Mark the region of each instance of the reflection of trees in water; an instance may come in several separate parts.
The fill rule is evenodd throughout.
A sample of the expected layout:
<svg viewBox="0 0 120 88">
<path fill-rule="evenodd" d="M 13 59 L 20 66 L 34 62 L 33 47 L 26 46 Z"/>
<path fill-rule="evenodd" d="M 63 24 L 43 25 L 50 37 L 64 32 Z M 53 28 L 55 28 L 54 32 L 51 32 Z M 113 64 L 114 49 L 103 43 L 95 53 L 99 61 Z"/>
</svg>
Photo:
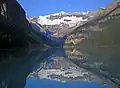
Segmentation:
<svg viewBox="0 0 120 88">
<path fill-rule="evenodd" d="M 85 54 L 75 48 L 70 48 L 72 49 L 66 49 L 66 53 L 68 58 L 73 59 L 83 60 L 87 59 L 87 54 Z"/>
<path fill-rule="evenodd" d="M 29 74 L 33 69 L 32 67 L 37 63 L 39 63 L 50 55 L 54 52 L 54 50 L 50 50 L 52 49 L 48 50 L 44 52 L 43 52 L 38 51 L 30 53 L 24 51 L 22 52 L 18 52 L 18 54 L 15 50 L 15 52 L 8 51 L 10 52 L 5 53 L 7 52 L 2 52 L 0 53 L 0 57 L 2 57 L 3 58 L 0 63 L 0 88 L 24 88 L 24 87 L 26 83 L 26 79 Z"/>
<path fill-rule="evenodd" d="M 98 48 L 92 47 L 90 50 L 89 48 L 84 50 L 85 47 L 86 49 L 85 45 L 83 49 L 83 46 L 82 49 L 78 49 L 78 48 L 76 49 L 78 54 L 78 52 L 81 53 L 82 51 L 82 57 L 81 56 L 76 56 L 76 58 L 74 58 L 75 53 L 76 54 L 75 52 L 73 56 L 73 54 L 71 55 L 70 53 L 67 55 L 71 58 L 67 58 L 69 59 L 79 66 L 93 72 L 97 74 L 105 77 L 111 80 L 120 86 L 119 82 L 120 83 L 119 77 L 120 79 L 120 68 L 119 70 L 120 63 L 120 59 L 119 59 L 120 57 L 119 52 L 120 54 L 119 48 L 112 47 L 102 48 Z M 70 50 L 66 51 L 68 52 L 70 52 Z M 84 57 L 85 57 L 87 58 L 81 58 Z M 72 50 L 71 51 L 72 53 Z"/>
<path fill-rule="evenodd" d="M 29 76 L 29 78 L 45 79 L 49 79 L 58 81 L 63 82 L 67 82 L 71 81 L 71 82 L 75 81 L 82 82 L 96 82 L 101 83 L 105 80 L 103 80 L 98 76 L 97 76 L 89 71 L 88 71 L 84 69 L 79 67 L 69 60 L 68 61 L 67 56 L 64 55 L 64 49 L 62 48 L 63 49 L 58 49 L 57 52 L 55 52 L 51 57 L 50 55 L 50 59 L 51 59 L 53 60 L 49 63 L 46 63 L 46 61 L 44 62 L 43 67 L 41 70 L 36 70 L 32 72 L 31 73 Z M 41 66 L 36 67 L 39 69 L 40 67 Z"/>
<path fill-rule="evenodd" d="M 5 88 L 7 85 L 7 88 L 24 88 L 24 87 L 26 83 L 26 79 L 31 72 L 35 69 L 33 69 L 34 65 L 39 64 L 40 64 L 43 59 L 48 57 L 49 56 L 53 55 L 53 58 L 55 63 L 53 63 L 50 65 L 47 61 L 43 68 L 45 68 L 43 71 L 48 69 L 48 71 L 53 68 L 58 69 L 58 71 L 66 71 L 65 75 L 68 75 L 72 73 L 67 73 L 70 72 L 69 71 L 74 73 L 74 70 L 73 70 L 68 69 L 68 72 L 67 71 L 67 70 L 60 69 L 62 65 L 65 69 L 66 69 L 72 66 L 74 67 L 72 64 L 71 66 L 72 62 L 73 62 L 81 68 L 81 67 L 95 73 L 99 75 L 101 75 L 100 71 L 101 72 L 102 71 L 110 73 L 114 76 L 120 77 L 115 74 L 120 72 L 116 67 L 116 66 L 119 62 L 113 61 L 119 57 L 119 54 L 118 57 L 116 51 L 105 50 L 95 50 L 91 52 L 86 51 L 82 52 L 81 51 L 83 50 L 75 49 L 66 49 L 66 54 L 71 61 L 66 59 L 66 56 L 64 59 L 64 54 L 60 54 L 58 51 L 57 54 L 59 56 L 55 57 L 56 55 L 56 54 L 52 54 L 55 50 L 50 49 L 52 50 L 48 50 L 45 52 L 33 52 L 29 54 L 27 52 L 19 53 L 15 53 L 13 52 L 5 54 L 4 52 L 0 54 L 0 58 L 1 57 L 5 60 L 1 60 L 0 67 L 1 71 L 0 72 L 0 84 L 1 88 Z M 58 78 L 61 77 L 64 81 L 64 79 L 62 76 L 58 76 Z M 39 67 L 40 69 L 41 66 L 37 66 L 36 68 L 37 69 Z M 60 67 L 57 65 L 60 64 Z M 116 56 L 116 58 L 112 58 Z M 74 57 L 75 55 L 76 57 L 76 58 Z M 75 70 L 76 72 L 77 70 L 77 69 Z M 70 80 L 75 80 L 73 79 L 72 79 Z M 78 79 L 80 79 L 79 77 Z M 80 58 L 82 59 L 79 59 Z M 113 72 L 115 73 L 112 73 Z M 83 77 L 84 79 L 84 76 Z"/>
<path fill-rule="evenodd" d="M 0 69 L 1 69 L 0 73 L 0 77 L 1 81 L 0 79 L 1 88 L 24 88 L 25 82 L 26 82 L 26 78 L 28 74 L 31 69 L 25 66 L 25 64 L 27 61 L 28 60 L 27 55 L 23 54 L 24 53 L 20 54 L 16 54 L 12 53 L 14 54 L 10 53 L 11 54 L 7 53 L 7 55 L 4 51 L 4 53 L 2 53 L 1 57 L 3 57 L 3 59 L 1 63 L 0 64 Z M 13 59 L 9 60 L 9 58 L 10 57 Z M 21 65 L 22 63 L 22 67 Z"/>
</svg>

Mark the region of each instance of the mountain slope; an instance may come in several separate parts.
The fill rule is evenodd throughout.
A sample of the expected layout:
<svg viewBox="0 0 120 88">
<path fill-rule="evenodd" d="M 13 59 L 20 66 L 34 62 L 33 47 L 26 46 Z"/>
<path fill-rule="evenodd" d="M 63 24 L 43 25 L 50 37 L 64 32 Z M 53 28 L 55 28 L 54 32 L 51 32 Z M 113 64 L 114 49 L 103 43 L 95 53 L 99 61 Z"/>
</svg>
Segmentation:
<svg viewBox="0 0 120 88">
<path fill-rule="evenodd" d="M 93 18 L 93 16 L 94 12 L 60 12 L 58 13 L 52 14 L 44 16 L 39 16 L 31 18 L 29 18 L 30 23 L 31 22 L 35 22 L 42 25 L 43 28 L 53 33 L 54 35 L 62 37 L 66 35 L 71 31 L 78 25 L 81 25 L 86 22 L 92 18 Z"/>
</svg>

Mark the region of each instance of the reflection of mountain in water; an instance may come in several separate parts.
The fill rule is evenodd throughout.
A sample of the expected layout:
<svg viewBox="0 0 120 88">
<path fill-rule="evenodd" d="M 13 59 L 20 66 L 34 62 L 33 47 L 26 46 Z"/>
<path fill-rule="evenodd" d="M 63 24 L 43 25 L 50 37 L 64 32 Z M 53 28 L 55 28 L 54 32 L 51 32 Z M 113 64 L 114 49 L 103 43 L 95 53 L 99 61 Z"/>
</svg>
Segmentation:
<svg viewBox="0 0 120 88">
<path fill-rule="evenodd" d="M 37 63 L 39 63 L 50 55 L 55 51 L 54 49 L 51 49 L 47 50 L 45 52 L 37 51 L 30 53 L 27 52 L 29 51 L 22 51 L 17 53 L 15 50 L 15 52 L 13 51 L 14 52 L 10 51 L 6 52 L 7 51 L 3 52 L 3 50 L 0 55 L 1 60 L 0 63 L 0 88 L 24 88 L 24 87 L 26 83 L 26 79 L 28 75 L 32 70 L 32 67 Z"/>
<path fill-rule="evenodd" d="M 46 64 L 40 71 L 31 73 L 29 76 L 31 79 L 31 77 L 33 78 L 48 79 L 60 81 L 64 82 L 73 81 L 85 82 L 94 81 L 96 82 L 101 81 L 99 77 L 97 77 L 93 74 L 92 73 L 87 71 L 84 69 L 80 68 L 74 64 L 70 61 L 62 57 L 54 57 L 53 61 L 49 64 Z"/>
<path fill-rule="evenodd" d="M 110 84 L 111 80 L 110 80 L 104 76 L 100 74 L 103 74 L 101 73 L 100 73 L 100 69 L 95 70 L 99 73 L 99 74 L 98 74 L 91 69 L 91 70 L 88 69 L 87 66 L 92 64 L 89 64 L 89 60 L 90 62 L 91 60 L 92 59 L 88 60 L 89 58 L 86 58 L 88 57 L 89 57 L 89 55 L 90 54 L 85 54 L 81 53 L 81 55 L 78 50 L 77 53 L 73 53 L 72 51 L 72 56 L 69 57 L 69 56 L 71 53 L 69 55 L 70 50 L 66 49 L 65 52 L 66 50 L 66 56 L 63 56 L 63 49 L 58 49 L 56 53 L 55 53 L 51 56 L 50 57 L 48 60 L 50 61 L 49 63 L 46 61 L 42 62 L 42 69 L 38 70 L 34 70 L 31 74 L 29 74 L 28 78 L 31 79 L 44 79 L 55 80 L 63 82 L 66 82 L 64 83 L 73 81 L 82 82 L 94 82 L 98 83 L 109 84 L 109 88 L 111 88 L 116 87 L 112 84 Z M 79 56 L 75 55 L 76 57 L 77 58 L 74 58 L 74 54 L 75 54 L 79 54 L 77 55 Z M 101 62 L 98 61 L 98 65 L 96 66 L 99 66 Z M 36 67 L 39 69 L 41 66 L 40 64 L 40 66 Z M 89 65 L 84 66 L 86 65 L 84 64 L 88 64 Z M 83 55 L 88 55 L 88 56 L 86 57 L 86 56 Z M 78 58 L 81 58 L 82 58 L 83 59 L 81 59 Z M 81 64 L 81 65 L 78 64 L 82 63 Z M 90 68 L 92 67 L 90 66 L 89 66 Z M 85 58 L 84 60 L 83 58 Z M 86 63 L 84 62 L 86 61 Z M 97 65 L 97 62 L 96 63 Z M 94 64 L 93 65 L 94 67 Z M 87 62 L 88 61 L 88 63 Z"/>
<path fill-rule="evenodd" d="M 119 57 L 120 59 L 119 51 L 120 53 L 119 48 L 112 47 L 102 48 L 94 47 L 86 49 L 85 45 L 84 47 L 78 48 L 80 49 L 75 49 L 70 52 L 70 50 L 67 51 L 66 53 L 67 53 L 69 57 L 68 59 L 69 59 L 74 63 L 80 67 L 81 67 L 90 71 L 100 76 L 103 76 L 108 79 L 112 80 L 112 81 L 120 86 L 120 79 L 119 81 L 120 77 L 120 70 L 119 68 L 120 64 Z M 82 54 L 81 52 L 82 50 Z"/>
<path fill-rule="evenodd" d="M 0 77 L 0 84 L 1 88 L 26 88 L 31 88 L 30 85 L 33 85 L 39 83 L 39 85 L 45 84 L 46 83 L 47 86 L 48 82 L 54 83 L 53 82 L 53 80 L 56 86 L 58 82 L 62 84 L 59 85 L 63 85 L 62 83 L 66 84 L 67 85 L 71 85 L 75 83 L 80 83 L 80 84 L 85 82 L 87 84 L 94 83 L 99 84 L 104 86 L 104 84 L 109 85 L 109 88 L 117 88 L 119 87 L 115 87 L 114 83 L 117 82 L 119 83 L 117 79 L 114 78 L 119 77 L 119 72 L 117 69 L 115 70 L 114 66 L 116 66 L 117 62 L 112 62 L 114 61 L 112 57 L 111 57 L 107 55 L 110 54 L 114 56 L 115 52 L 112 54 L 111 50 L 110 53 L 106 51 L 104 53 L 102 49 L 95 52 L 92 51 L 92 52 L 87 51 L 81 52 L 78 49 L 70 51 L 70 49 L 56 48 L 50 48 L 43 52 L 39 51 L 36 51 L 29 53 L 27 51 L 15 53 L 16 52 L 8 52 L 7 54 L 4 52 L 1 53 L 0 56 L 2 58 L 0 64 L 0 70 L 1 68 Z M 107 77 L 110 77 L 111 75 L 112 80 Z M 112 77 L 112 76 L 116 76 L 117 77 Z M 45 83 L 42 82 L 44 81 L 46 82 Z M 113 81 L 114 79 L 115 81 L 115 82 Z M 47 81 L 48 81 L 47 84 L 46 81 Z M 99 59 L 98 57 L 99 54 Z M 103 74 L 104 71 L 104 76 Z M 40 87 L 42 86 L 37 86 Z"/>
</svg>

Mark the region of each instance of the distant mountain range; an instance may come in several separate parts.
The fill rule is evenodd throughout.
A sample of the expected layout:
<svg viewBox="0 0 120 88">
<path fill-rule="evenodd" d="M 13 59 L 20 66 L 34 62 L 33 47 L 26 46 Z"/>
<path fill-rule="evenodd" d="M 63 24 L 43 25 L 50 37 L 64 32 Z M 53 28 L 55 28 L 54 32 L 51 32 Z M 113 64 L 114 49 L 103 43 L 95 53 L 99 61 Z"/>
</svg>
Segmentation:
<svg viewBox="0 0 120 88">
<path fill-rule="evenodd" d="M 76 25 L 81 25 L 94 17 L 95 12 L 91 12 L 87 11 L 89 12 L 61 12 L 53 14 L 51 14 L 43 16 L 37 16 L 30 18 L 29 17 L 29 21 L 33 23 L 33 22 L 37 24 L 39 24 L 45 29 L 49 30 L 51 32 L 55 33 L 57 35 L 61 35 L 59 36 L 67 35 L 65 34 L 72 30 L 72 28 L 78 26 Z"/>
<path fill-rule="evenodd" d="M 88 11 L 86 12 L 62 12 L 64 11 L 56 13 L 43 16 L 36 16 L 28 19 L 31 21 L 37 22 L 38 23 L 42 25 L 42 26 L 46 25 L 47 26 L 54 25 L 58 25 L 60 26 L 65 25 L 69 27 L 72 27 L 78 25 L 76 24 L 80 24 L 87 21 L 92 19 L 93 18 L 95 19 L 97 17 L 101 16 L 101 15 L 109 13 L 109 11 L 113 10 L 115 8 L 120 6 L 120 2 L 119 1 L 115 1 L 117 2 L 114 2 L 109 5 L 105 8 L 102 8 L 97 11 L 93 12 Z M 117 12 L 119 12 L 118 10 Z"/>
<path fill-rule="evenodd" d="M 87 21 L 87 20 L 90 16 L 89 17 L 89 12 L 61 12 L 57 13 L 44 16 L 39 16 L 31 18 L 29 19 L 32 21 L 34 21 L 40 23 L 42 25 L 61 25 L 65 24 L 70 26 L 70 27 L 75 25 L 75 23 L 82 21 Z"/>
</svg>

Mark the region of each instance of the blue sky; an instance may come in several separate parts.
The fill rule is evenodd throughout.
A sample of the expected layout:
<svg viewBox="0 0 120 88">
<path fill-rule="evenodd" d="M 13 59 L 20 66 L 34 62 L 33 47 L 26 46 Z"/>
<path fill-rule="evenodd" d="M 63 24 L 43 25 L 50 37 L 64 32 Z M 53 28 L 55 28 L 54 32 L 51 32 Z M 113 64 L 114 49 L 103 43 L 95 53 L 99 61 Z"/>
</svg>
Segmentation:
<svg viewBox="0 0 120 88">
<path fill-rule="evenodd" d="M 25 10 L 27 12 L 27 16 L 31 17 L 34 16 L 45 15 L 58 12 L 62 11 L 69 12 L 75 12 L 79 11 L 77 12 L 84 11 L 94 11 L 98 9 L 100 7 L 104 7 L 112 1 L 113 0 L 18 0 L 19 2 Z"/>
</svg>

